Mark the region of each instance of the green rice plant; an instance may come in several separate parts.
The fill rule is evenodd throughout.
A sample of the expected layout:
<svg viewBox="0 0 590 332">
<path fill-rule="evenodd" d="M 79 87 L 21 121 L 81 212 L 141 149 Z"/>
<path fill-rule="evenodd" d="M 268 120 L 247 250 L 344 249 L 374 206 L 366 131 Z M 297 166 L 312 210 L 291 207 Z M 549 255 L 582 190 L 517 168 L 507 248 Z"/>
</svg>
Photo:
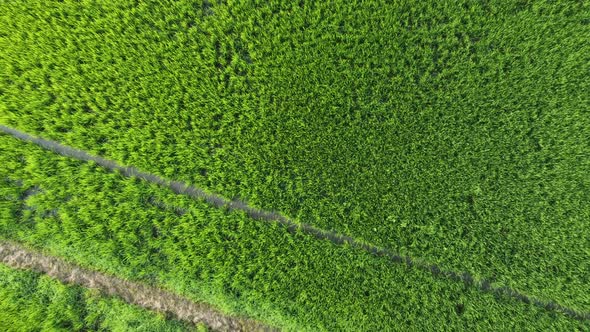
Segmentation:
<svg viewBox="0 0 590 332">
<path fill-rule="evenodd" d="M 0 123 L 59 141 L 159 175 L 187 182 L 229 198 L 238 197 L 266 210 L 276 210 L 299 221 L 342 233 L 406 255 L 422 257 L 449 270 L 459 270 L 494 280 L 539 297 L 554 298 L 580 310 L 590 310 L 588 293 L 590 192 L 590 102 L 589 4 L 578 1 L 459 1 L 449 5 L 436 1 L 400 1 L 380 5 L 356 1 L 286 2 L 228 1 L 177 1 L 87 1 L 4 1 L 0 3 Z"/>
<path fill-rule="evenodd" d="M 52 152 L 1 134 L 2 157 L 0 227 L 0 237 L 27 244 L 86 268 L 93 269 L 166 289 L 188 298 L 213 304 L 229 314 L 245 315 L 285 330 L 403 330 L 408 328 L 433 329 L 437 328 L 494 330 L 499 329 L 586 329 L 588 322 L 512 298 L 482 291 L 463 282 L 435 276 L 431 273 L 347 246 L 339 246 L 301 232 L 293 233 L 279 224 L 263 222 L 249 218 L 244 212 L 218 208 L 159 186 L 111 172 L 94 164 L 62 157 Z"/>
<path fill-rule="evenodd" d="M 579 312 L 590 312 L 590 252 L 590 98 L 590 6 L 584 1 L 419 1 L 370 2 L 360 1 L 107 1 L 0 1 L 0 124 L 67 144 L 156 175 L 188 183 L 230 199 L 237 198 L 257 208 L 279 212 L 297 221 L 423 260 L 449 271 L 460 271 L 547 302 L 553 301 Z M 27 176 L 13 177 L 22 165 L 6 156 L 11 145 L 2 146 L 6 195 L 26 202 L 48 197 L 43 190 L 62 194 L 40 214 L 30 205 L 6 199 L 0 207 L 2 234 L 41 245 L 50 240 L 57 255 L 68 246 L 101 236 L 109 243 L 93 243 L 93 266 L 107 269 L 114 257 L 126 263 L 128 276 L 154 279 L 164 272 L 149 263 L 150 253 L 142 236 L 149 236 L 145 218 L 192 218 L 193 210 L 180 217 L 175 207 L 163 213 L 150 193 L 129 194 L 114 180 L 97 181 L 94 171 L 75 164 L 65 179 L 50 172 L 62 171 L 50 157 L 29 160 Z M 290 328 L 349 328 L 365 322 L 367 329 L 400 326 L 402 318 L 376 320 L 354 304 L 326 309 L 320 304 L 303 304 L 268 291 L 235 303 L 232 296 L 199 283 L 194 289 L 211 289 L 209 295 L 196 295 Z M 254 221 L 236 212 L 214 212 L 211 223 L 232 224 L 231 217 L 249 225 Z M 291 238 L 290 233 L 268 235 L 266 226 L 255 226 L 250 235 Z M 58 187 L 76 179 L 82 181 L 74 193 Z M 334 268 L 324 266 L 308 271 L 309 276 Z M 123 180 L 124 188 L 137 188 L 134 180 Z M 170 195 L 168 206 L 185 199 Z M 283 300 L 287 309 L 269 308 Z M 126 220 L 136 220 L 136 228 L 127 228 Z M 333 272 L 335 280 L 353 280 Z M 144 254 L 124 254 L 132 247 Z M 417 324 L 415 311 L 407 322 Z M 61 221 L 32 222 L 36 218 Z M 323 303 L 338 302 L 328 296 Z M 98 215 L 101 223 L 89 224 Z"/>
</svg>

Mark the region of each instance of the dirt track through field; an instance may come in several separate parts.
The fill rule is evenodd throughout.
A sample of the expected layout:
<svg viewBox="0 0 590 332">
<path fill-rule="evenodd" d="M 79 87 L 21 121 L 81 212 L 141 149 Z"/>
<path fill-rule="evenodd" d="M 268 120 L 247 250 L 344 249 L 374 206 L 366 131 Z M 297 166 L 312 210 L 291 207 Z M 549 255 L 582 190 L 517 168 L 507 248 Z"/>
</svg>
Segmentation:
<svg viewBox="0 0 590 332">
<path fill-rule="evenodd" d="M 538 299 L 506 286 L 494 285 L 490 280 L 474 278 L 469 272 L 460 272 L 441 269 L 439 266 L 429 263 L 421 259 L 400 255 L 390 250 L 359 241 L 349 236 L 318 228 L 308 224 L 296 222 L 274 211 L 268 211 L 253 207 L 242 201 L 236 200 L 229 200 L 219 195 L 208 193 L 201 189 L 178 181 L 171 180 L 149 173 L 141 171 L 134 167 L 128 166 L 122 166 L 113 161 L 91 155 L 84 151 L 63 145 L 57 142 L 36 137 L 12 128 L 0 125 L 0 131 L 19 139 L 33 143 L 43 148 L 57 153 L 64 156 L 86 161 L 92 161 L 110 170 L 121 172 L 124 176 L 137 178 L 171 189 L 174 193 L 205 201 L 216 207 L 242 211 L 252 218 L 258 220 L 277 223 L 287 228 L 290 233 L 301 231 L 318 239 L 325 239 L 337 245 L 342 245 L 346 244 L 365 251 L 377 256 L 386 257 L 395 263 L 402 264 L 430 272 L 435 276 L 461 282 L 485 292 L 489 292 L 499 296 L 511 298 L 543 308 L 549 311 L 560 312 L 579 320 L 590 320 L 590 312 L 581 312 L 565 306 L 551 300 L 547 301 Z"/>
<path fill-rule="evenodd" d="M 75 266 L 57 258 L 32 251 L 14 243 L 8 242 L 0 242 L 0 262 L 17 269 L 27 269 L 43 273 L 64 283 L 78 285 L 99 290 L 106 295 L 118 297 L 129 303 L 137 305 L 147 309 L 165 313 L 171 313 L 179 319 L 194 324 L 203 323 L 211 329 L 219 331 L 272 331 L 272 329 L 250 320 L 225 315 L 205 303 L 196 303 L 174 294 L 143 284 L 133 282 Z"/>
</svg>

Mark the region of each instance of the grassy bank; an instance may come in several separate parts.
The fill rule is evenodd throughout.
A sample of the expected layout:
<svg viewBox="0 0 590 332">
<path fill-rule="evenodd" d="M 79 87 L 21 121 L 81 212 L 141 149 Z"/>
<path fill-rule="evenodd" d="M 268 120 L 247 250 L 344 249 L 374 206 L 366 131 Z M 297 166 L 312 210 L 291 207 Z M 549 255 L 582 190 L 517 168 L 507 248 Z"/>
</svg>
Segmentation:
<svg viewBox="0 0 590 332">
<path fill-rule="evenodd" d="M 128 304 L 116 299 L 103 297 L 100 293 L 73 286 L 67 286 L 52 279 L 33 272 L 21 270 L 13 270 L 0 263 L 0 328 L 4 331 L 64 331 L 97 330 L 120 331 L 195 331 L 195 328 Z"/>
</svg>

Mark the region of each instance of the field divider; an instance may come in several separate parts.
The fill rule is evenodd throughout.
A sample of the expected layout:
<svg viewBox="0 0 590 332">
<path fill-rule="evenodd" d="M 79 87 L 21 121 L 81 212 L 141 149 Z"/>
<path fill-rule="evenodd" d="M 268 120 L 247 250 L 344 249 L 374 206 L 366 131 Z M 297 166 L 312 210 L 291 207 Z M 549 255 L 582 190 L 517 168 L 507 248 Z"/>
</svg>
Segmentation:
<svg viewBox="0 0 590 332">
<path fill-rule="evenodd" d="M 209 305 L 204 303 L 195 302 L 175 294 L 141 283 L 130 281 L 95 271 L 88 270 L 66 262 L 61 259 L 28 249 L 21 245 L 7 241 L 0 241 L 0 261 L 11 268 L 31 270 L 45 274 L 66 284 L 74 284 L 87 288 L 96 289 L 109 296 L 118 297 L 127 302 L 151 310 L 164 313 L 170 313 L 180 320 L 195 324 L 202 323 L 216 331 L 274 331 L 274 329 L 248 319 L 226 315 Z"/>
<path fill-rule="evenodd" d="M 4 125 L 0 125 L 0 132 L 7 134 L 24 141 L 33 143 L 43 148 L 67 157 L 85 161 L 91 161 L 107 169 L 114 171 L 119 171 L 122 175 L 139 179 L 165 187 L 180 195 L 185 195 L 198 200 L 202 200 L 217 208 L 226 208 L 231 211 L 242 211 L 255 220 L 277 223 L 283 226 L 291 233 L 302 232 L 321 240 L 326 240 L 338 245 L 348 245 L 380 257 L 385 257 L 396 264 L 404 264 L 411 268 L 415 268 L 429 272 L 436 277 L 440 277 L 455 281 L 462 282 L 467 286 L 475 287 L 481 291 L 492 293 L 498 296 L 511 298 L 543 308 L 548 311 L 559 312 L 579 320 L 590 320 L 590 312 L 582 312 L 562 305 L 552 300 L 542 300 L 526 294 L 510 287 L 495 285 L 488 279 L 478 278 L 466 271 L 460 272 L 442 269 L 438 265 L 429 263 L 421 259 L 401 255 L 389 249 L 376 246 L 333 231 L 326 230 L 307 224 L 295 221 L 277 212 L 259 209 L 239 200 L 231 200 L 216 194 L 207 192 L 197 187 L 179 181 L 167 179 L 157 175 L 142 171 L 132 166 L 123 166 L 114 161 L 90 154 L 83 150 L 73 148 L 51 140 L 43 139 Z M 173 208 L 183 210 L 179 207 Z"/>
</svg>

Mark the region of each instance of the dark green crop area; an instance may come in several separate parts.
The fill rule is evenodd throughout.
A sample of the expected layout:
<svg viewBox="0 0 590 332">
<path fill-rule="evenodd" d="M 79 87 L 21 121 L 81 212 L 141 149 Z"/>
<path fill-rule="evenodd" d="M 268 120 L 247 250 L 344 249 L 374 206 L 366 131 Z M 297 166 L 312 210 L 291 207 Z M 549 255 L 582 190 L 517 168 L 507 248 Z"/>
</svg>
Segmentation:
<svg viewBox="0 0 590 332">
<path fill-rule="evenodd" d="M 184 181 L 229 198 L 238 198 L 263 209 L 275 210 L 298 221 L 336 232 L 456 271 L 465 271 L 545 301 L 551 300 L 580 312 L 590 312 L 590 3 L 586 1 L 409 1 L 217 1 L 0 1 L 0 124 L 45 137 L 172 179 Z M 162 284 L 184 294 L 290 329 L 318 328 L 379 330 L 407 326 L 460 326 L 485 324 L 549 324 L 548 313 L 486 294 L 360 253 L 252 220 L 240 214 L 220 211 L 86 165 L 60 159 L 2 138 L 3 188 L 17 197 L 34 185 L 54 194 L 36 194 L 28 204 L 46 209 L 33 212 L 8 199 L 0 220 L 5 236 L 52 249 L 56 255 L 79 258 L 79 263 Z M 176 204 L 190 204 L 190 212 L 181 216 L 148 203 L 154 195 Z M 9 150 L 29 161 L 24 170 Z"/>
<path fill-rule="evenodd" d="M 68 286 L 50 278 L 29 271 L 13 270 L 0 263 L 0 329 L 7 332 L 16 331 L 86 331 L 90 330 L 113 331 L 192 331 L 196 330 L 180 323 L 137 307 L 132 306 L 114 298 L 106 298 L 95 292 L 78 287 Z"/>
</svg>

